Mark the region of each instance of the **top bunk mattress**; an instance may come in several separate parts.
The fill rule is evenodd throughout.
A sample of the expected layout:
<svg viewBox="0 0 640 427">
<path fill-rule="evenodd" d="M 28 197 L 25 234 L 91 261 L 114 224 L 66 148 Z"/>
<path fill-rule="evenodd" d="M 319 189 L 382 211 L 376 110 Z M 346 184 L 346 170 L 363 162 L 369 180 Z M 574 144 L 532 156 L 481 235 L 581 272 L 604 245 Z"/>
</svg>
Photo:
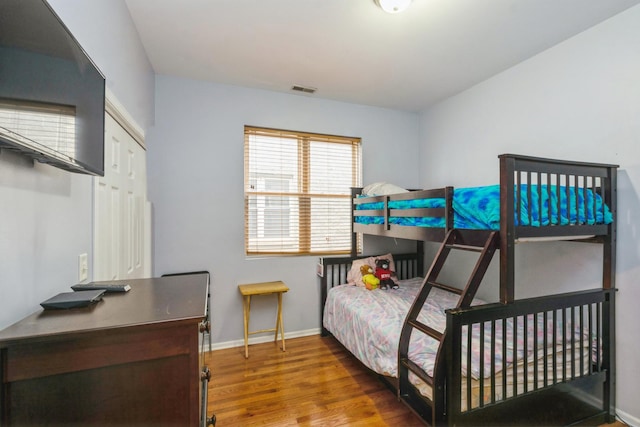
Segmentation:
<svg viewBox="0 0 640 427">
<path fill-rule="evenodd" d="M 614 218 L 599 193 L 587 188 L 556 186 L 519 185 L 519 191 L 515 190 L 514 215 L 515 225 L 537 227 L 555 225 L 582 225 L 609 224 Z M 478 187 L 458 188 L 453 191 L 452 203 L 454 216 L 453 227 L 460 229 L 477 229 L 500 230 L 500 185 Z M 395 200 L 391 197 L 388 203 L 388 209 L 392 210 L 446 208 L 445 198 L 426 198 Z M 392 212 L 388 222 L 394 225 L 443 228 L 447 226 L 443 216 L 394 216 Z M 367 202 L 363 200 L 355 203 L 354 222 L 361 224 L 385 224 L 385 214 L 372 215 L 368 213 L 359 215 L 358 211 L 385 210 L 385 201 Z"/>
</svg>

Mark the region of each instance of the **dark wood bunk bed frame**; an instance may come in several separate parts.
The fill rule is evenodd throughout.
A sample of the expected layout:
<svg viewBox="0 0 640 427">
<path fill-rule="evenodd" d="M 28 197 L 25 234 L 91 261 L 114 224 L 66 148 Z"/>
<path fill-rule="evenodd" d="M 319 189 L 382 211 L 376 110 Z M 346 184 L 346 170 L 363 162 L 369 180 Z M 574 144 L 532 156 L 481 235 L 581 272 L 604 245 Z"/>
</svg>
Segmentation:
<svg viewBox="0 0 640 427">
<path fill-rule="evenodd" d="M 360 233 L 417 240 L 417 253 L 393 255 L 399 279 L 420 275 L 426 278 L 404 322 L 398 353 L 398 378 L 380 376 L 414 412 L 430 425 L 591 425 L 615 422 L 615 294 L 617 165 L 567 161 L 503 154 L 500 158 L 500 231 L 453 229 L 452 187 L 365 198 L 356 197 L 361 189 L 353 189 L 353 214 L 384 216 L 384 225 L 368 225 L 352 222 L 352 257 L 321 257 L 321 316 L 330 288 L 346 283 L 346 276 L 356 256 L 356 233 Z M 521 238 L 550 238 L 602 244 L 602 288 L 524 299 L 515 299 L 515 243 Z M 591 191 L 601 196 L 615 220 L 610 224 L 587 224 L 531 226 L 517 225 L 513 217 L 521 218 L 520 187 L 528 183 L 542 183 L 542 186 L 529 185 L 525 192 L 530 202 L 533 191 L 548 191 L 551 185 L 565 185 L 567 199 L 578 209 L 579 192 Z M 508 318 L 515 323 L 543 319 L 542 342 L 539 342 L 537 325 L 531 337 L 524 333 L 524 374 L 516 374 L 516 364 L 495 366 L 496 330 L 507 336 Z M 459 306 L 446 311 L 446 330 L 441 333 L 417 321 L 418 315 L 433 286 L 460 294 Z M 457 290 L 435 281 L 449 253 L 457 249 L 479 252 L 478 261 L 464 289 Z M 480 367 L 478 404 L 473 408 L 461 408 L 462 397 L 471 402 L 471 373 L 463 386 L 462 360 L 471 366 L 471 352 L 462 349 L 472 347 L 471 334 L 465 333 L 474 325 L 480 328 L 480 360 L 490 357 L 489 375 L 485 377 L 484 363 Z M 415 329 L 440 341 L 432 377 L 408 359 L 409 340 Z M 500 303 L 469 306 L 496 249 L 500 250 Z M 442 197 L 447 202 L 444 208 L 398 210 L 389 208 L 390 200 Z M 391 216 L 428 216 L 445 218 L 445 228 L 432 228 L 395 225 L 388 223 Z M 587 355 L 583 343 L 566 337 L 547 330 L 548 322 L 587 331 L 593 342 Z M 424 241 L 443 242 L 428 272 L 424 275 Z M 410 371 L 432 387 L 432 398 L 425 397 L 408 381 Z M 550 349 L 560 347 L 562 363 L 544 359 L 542 370 L 537 362 L 527 369 L 528 361 L 535 361 Z M 374 211 L 356 211 L 356 204 L 383 200 L 385 209 Z M 507 384 L 506 375 L 497 374 L 513 368 L 513 384 Z M 502 342 L 502 353 L 507 354 L 507 339 Z M 498 396 L 495 391 L 501 387 L 507 396 Z M 533 380 L 524 380 L 517 375 L 533 376 Z M 533 356 L 527 356 L 530 339 Z M 321 322 L 323 335 L 330 335 Z M 584 367 L 585 357 L 592 362 Z"/>
</svg>

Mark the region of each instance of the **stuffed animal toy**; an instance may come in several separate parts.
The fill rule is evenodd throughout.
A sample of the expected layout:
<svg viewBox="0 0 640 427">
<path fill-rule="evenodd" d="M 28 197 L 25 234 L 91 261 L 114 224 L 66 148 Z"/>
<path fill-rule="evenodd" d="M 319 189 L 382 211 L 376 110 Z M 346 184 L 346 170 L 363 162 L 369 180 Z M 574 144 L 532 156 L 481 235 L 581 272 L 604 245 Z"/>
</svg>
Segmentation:
<svg viewBox="0 0 640 427">
<path fill-rule="evenodd" d="M 385 259 L 377 259 L 376 262 L 376 266 L 375 275 L 380 281 L 380 289 L 398 289 L 399 287 L 397 283 L 392 279 L 394 272 L 390 270 L 390 264 L 389 260 Z"/>
<path fill-rule="evenodd" d="M 368 290 L 373 290 L 378 288 L 380 282 L 378 278 L 374 274 L 373 268 L 370 266 L 365 264 L 360 267 L 360 270 L 362 275 L 362 279 L 363 283 Z"/>
</svg>

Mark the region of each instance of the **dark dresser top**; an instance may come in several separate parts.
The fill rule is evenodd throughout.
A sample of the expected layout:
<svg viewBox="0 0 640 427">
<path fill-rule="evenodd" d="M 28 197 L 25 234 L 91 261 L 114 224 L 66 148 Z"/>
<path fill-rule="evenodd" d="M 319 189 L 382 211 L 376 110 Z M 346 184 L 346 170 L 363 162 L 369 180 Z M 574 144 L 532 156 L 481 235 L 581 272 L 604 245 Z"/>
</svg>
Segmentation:
<svg viewBox="0 0 640 427">
<path fill-rule="evenodd" d="M 41 310 L 0 331 L 0 348 L 19 343 L 48 340 L 70 335 L 104 331 L 109 329 L 185 321 L 197 322 L 205 319 L 208 289 L 208 275 L 198 274 L 155 278 L 112 281 L 103 283 L 126 283 L 131 285 L 131 290 L 123 293 L 105 293 L 102 300 L 88 307 L 63 310 Z"/>
</svg>

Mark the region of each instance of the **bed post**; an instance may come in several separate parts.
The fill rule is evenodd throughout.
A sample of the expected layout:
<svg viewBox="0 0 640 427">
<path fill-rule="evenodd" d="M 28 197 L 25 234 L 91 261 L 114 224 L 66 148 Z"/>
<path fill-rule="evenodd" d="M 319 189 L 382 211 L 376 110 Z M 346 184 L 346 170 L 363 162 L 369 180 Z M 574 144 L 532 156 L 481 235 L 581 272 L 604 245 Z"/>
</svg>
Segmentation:
<svg viewBox="0 0 640 427">
<path fill-rule="evenodd" d="M 514 301 L 515 264 L 514 260 L 515 254 L 514 239 L 515 235 L 514 214 L 513 210 L 514 202 L 514 181 L 515 159 L 512 157 L 504 154 L 499 156 L 500 162 L 500 302 L 504 304 L 510 303 Z"/>
<path fill-rule="evenodd" d="M 415 274 L 424 277 L 426 272 L 424 266 L 425 260 L 424 241 L 420 240 L 417 241 L 416 250 L 417 256 L 416 265 L 416 269 Z"/>
<path fill-rule="evenodd" d="M 453 186 L 446 186 L 445 189 L 446 210 L 445 211 L 445 235 L 450 230 L 454 228 L 454 219 L 453 198 L 454 190 Z"/>
<path fill-rule="evenodd" d="M 615 421 L 615 409 L 616 405 L 615 386 L 616 371 L 615 366 L 616 355 L 615 350 L 615 302 L 615 292 L 617 229 L 617 167 L 609 167 L 607 178 L 604 185 L 605 193 L 605 204 L 608 205 L 614 221 L 609 225 L 609 231 L 606 236 L 603 247 L 603 288 L 613 290 L 607 297 L 604 306 L 604 317 L 607 337 L 605 341 L 604 352 L 604 363 L 607 370 L 607 379 L 604 385 L 604 400 L 607 422 L 611 423 Z"/>
<path fill-rule="evenodd" d="M 324 337 L 329 335 L 329 332 L 325 329 L 324 324 L 324 308 L 326 303 L 327 295 L 327 268 L 324 262 L 323 258 L 319 258 L 318 261 L 316 273 L 320 277 L 321 291 L 320 319 L 321 332 L 321 336 Z"/>
<path fill-rule="evenodd" d="M 603 270 L 603 288 L 607 289 L 611 289 L 615 288 L 616 249 L 617 207 L 617 194 L 615 194 L 617 187 L 617 171 L 615 167 L 609 167 L 607 178 L 604 183 L 604 202 L 609 208 L 613 218 L 613 222 L 609 226 L 609 231 L 605 239 L 603 257 L 604 261 Z"/>
<path fill-rule="evenodd" d="M 605 412 L 605 421 L 612 424 L 616 418 L 616 407 L 615 380 L 616 376 L 615 361 L 615 289 L 605 294 L 605 300 L 603 304 L 603 327 L 604 331 L 603 342 L 603 367 L 606 371 L 606 379 L 603 385 L 603 409 Z"/>
<path fill-rule="evenodd" d="M 362 188 L 358 187 L 351 187 L 351 198 L 350 202 L 351 210 L 351 252 L 350 256 L 355 258 L 358 254 L 358 237 L 356 232 L 354 232 L 354 220 L 355 222 L 354 214 L 355 206 L 353 202 L 354 198 L 362 192 Z"/>
</svg>

